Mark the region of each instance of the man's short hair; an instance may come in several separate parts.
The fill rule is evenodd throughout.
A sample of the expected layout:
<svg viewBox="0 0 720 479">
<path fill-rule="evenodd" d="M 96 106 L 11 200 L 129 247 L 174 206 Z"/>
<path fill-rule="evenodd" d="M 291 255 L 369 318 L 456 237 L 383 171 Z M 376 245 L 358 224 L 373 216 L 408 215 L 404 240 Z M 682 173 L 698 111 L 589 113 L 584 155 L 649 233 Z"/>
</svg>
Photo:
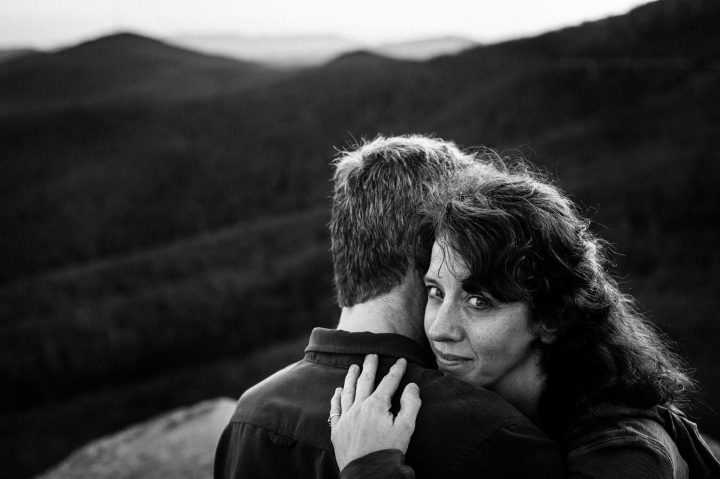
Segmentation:
<svg viewBox="0 0 720 479">
<path fill-rule="evenodd" d="M 342 151 L 335 160 L 334 193 L 330 228 L 337 300 L 341 307 L 355 305 L 386 293 L 401 283 L 410 268 L 414 266 L 408 232 L 413 226 L 419 208 L 431 185 L 442 181 L 459 168 L 473 163 L 472 156 L 464 153 L 453 143 L 434 138 L 414 135 L 388 138 L 378 137 L 371 141 L 365 141 L 350 151 Z"/>
</svg>

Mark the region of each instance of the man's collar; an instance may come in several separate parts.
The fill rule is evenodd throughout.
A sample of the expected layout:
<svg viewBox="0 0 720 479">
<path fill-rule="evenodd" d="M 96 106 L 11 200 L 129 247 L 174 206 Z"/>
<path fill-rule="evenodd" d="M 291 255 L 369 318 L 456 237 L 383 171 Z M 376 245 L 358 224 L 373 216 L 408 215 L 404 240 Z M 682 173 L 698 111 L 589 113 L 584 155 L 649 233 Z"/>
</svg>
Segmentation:
<svg viewBox="0 0 720 479">
<path fill-rule="evenodd" d="M 402 357 L 410 361 L 415 362 L 426 368 L 437 368 L 431 349 L 416 342 L 407 337 L 398 334 L 386 333 L 354 332 L 321 328 L 314 328 L 305 353 L 317 352 L 350 355 L 378 354 L 378 355 L 398 358 Z"/>
</svg>

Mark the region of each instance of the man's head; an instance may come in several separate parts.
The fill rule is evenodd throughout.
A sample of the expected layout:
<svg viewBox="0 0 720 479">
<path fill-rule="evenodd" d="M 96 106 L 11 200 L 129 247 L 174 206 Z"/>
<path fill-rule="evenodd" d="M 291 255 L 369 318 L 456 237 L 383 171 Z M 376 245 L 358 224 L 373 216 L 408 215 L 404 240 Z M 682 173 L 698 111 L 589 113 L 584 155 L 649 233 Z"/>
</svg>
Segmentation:
<svg viewBox="0 0 720 479">
<path fill-rule="evenodd" d="M 386 293 L 401 283 L 414 266 L 411 249 L 407 243 L 411 240 L 407 233 L 414 223 L 415 215 L 430 186 L 445 179 L 454 171 L 472 163 L 472 157 L 460 151 L 453 143 L 421 136 L 405 136 L 389 138 L 379 137 L 372 141 L 366 142 L 351 151 L 342 152 L 335 161 L 334 194 L 330 227 L 337 299 L 340 306 L 353 306 Z"/>
</svg>

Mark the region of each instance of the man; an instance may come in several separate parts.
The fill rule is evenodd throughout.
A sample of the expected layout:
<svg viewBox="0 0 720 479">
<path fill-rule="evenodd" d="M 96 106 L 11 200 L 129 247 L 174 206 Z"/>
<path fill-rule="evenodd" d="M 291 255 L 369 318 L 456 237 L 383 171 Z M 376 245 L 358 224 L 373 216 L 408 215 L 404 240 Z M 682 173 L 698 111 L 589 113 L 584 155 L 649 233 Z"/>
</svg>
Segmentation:
<svg viewBox="0 0 720 479">
<path fill-rule="evenodd" d="M 442 375 L 437 369 L 422 328 L 426 295 L 421 272 L 416 270 L 412 260 L 413 220 L 431 183 L 442 181 L 452 172 L 473 162 L 453 144 L 435 139 L 414 136 L 376 139 L 340 156 L 336 164 L 332 217 L 330 226 L 337 298 L 342 309 L 337 330 L 314 329 L 304 359 L 282 370 L 245 392 L 217 447 L 215 478 L 291 477 L 336 478 L 340 475 L 334 456 L 327 421 L 328 407 L 335 388 L 342 385 L 349 366 L 362 363 L 366 354 L 378 354 L 378 378 L 382 377 L 397 358 L 407 358 L 407 368 L 400 390 L 410 381 L 420 386 L 422 406 L 406 458 L 419 477 L 480 477 L 484 478 L 531 477 L 559 477 L 563 468 L 559 450 L 529 420 L 495 394 Z"/>
</svg>

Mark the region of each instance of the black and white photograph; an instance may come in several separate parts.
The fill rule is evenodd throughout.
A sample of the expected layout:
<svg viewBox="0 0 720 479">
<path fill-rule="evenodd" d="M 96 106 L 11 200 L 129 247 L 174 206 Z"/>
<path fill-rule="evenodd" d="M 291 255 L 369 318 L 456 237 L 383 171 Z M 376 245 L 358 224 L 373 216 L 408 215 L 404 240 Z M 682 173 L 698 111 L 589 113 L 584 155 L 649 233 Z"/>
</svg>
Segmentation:
<svg viewBox="0 0 720 479">
<path fill-rule="evenodd" d="M 0 0 L 0 383 L 0 476 L 10 479 L 220 479 L 603 478 L 720 479 L 720 1 L 706 0 L 307 1 L 188 0 Z"/>
</svg>

